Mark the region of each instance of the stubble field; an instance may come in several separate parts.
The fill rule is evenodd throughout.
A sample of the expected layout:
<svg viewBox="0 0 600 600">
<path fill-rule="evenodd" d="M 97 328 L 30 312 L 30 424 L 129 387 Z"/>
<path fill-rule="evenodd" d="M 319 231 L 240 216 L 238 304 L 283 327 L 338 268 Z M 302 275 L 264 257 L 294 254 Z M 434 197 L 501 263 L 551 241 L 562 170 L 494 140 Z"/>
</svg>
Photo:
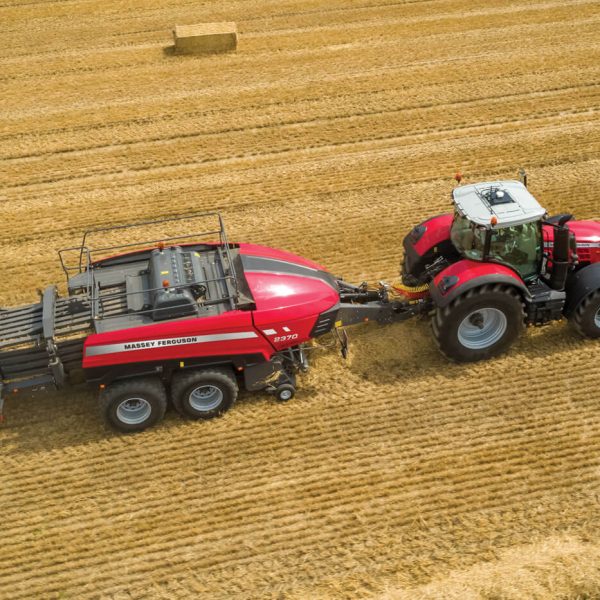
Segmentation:
<svg viewBox="0 0 600 600">
<path fill-rule="evenodd" d="M 184 1 L 3 1 L 0 5 L 0 106 L 1 306 L 34 301 L 36 289 L 63 280 L 54 249 L 77 243 L 82 229 L 204 209 L 222 210 L 231 239 L 269 244 L 307 256 L 352 282 L 395 278 L 404 235 L 417 221 L 448 210 L 452 174 L 461 169 L 469 180 L 515 176 L 519 167 L 527 167 L 532 191 L 550 212 L 571 211 L 580 219 L 600 217 L 600 1 L 442 0 L 421 1 L 345 0 Z M 191 598 L 600 598 L 600 344 L 581 340 L 563 323 L 527 332 L 508 356 L 483 364 L 456 366 L 439 356 L 425 321 L 387 327 L 365 326 L 351 331 L 351 355 L 345 363 L 333 350 L 320 350 L 294 401 L 280 406 L 266 395 L 246 394 L 224 418 L 208 423 L 184 422 L 171 412 L 160 427 L 136 436 L 119 436 L 103 428 L 92 392 L 84 389 L 8 399 L 0 439 L 0 598 Z M 171 28 L 176 24 L 236 20 L 241 35 L 237 54 L 209 57 L 175 57 L 169 50 Z"/>
</svg>

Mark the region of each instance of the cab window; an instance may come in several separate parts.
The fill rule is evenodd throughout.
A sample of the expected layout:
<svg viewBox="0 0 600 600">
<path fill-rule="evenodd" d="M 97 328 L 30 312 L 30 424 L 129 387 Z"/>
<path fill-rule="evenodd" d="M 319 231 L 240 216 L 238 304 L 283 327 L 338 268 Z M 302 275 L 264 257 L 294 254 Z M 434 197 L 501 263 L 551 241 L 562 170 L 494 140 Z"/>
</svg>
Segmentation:
<svg viewBox="0 0 600 600">
<path fill-rule="evenodd" d="M 486 229 L 471 222 L 472 221 L 456 212 L 451 230 L 451 241 L 458 251 L 464 256 L 472 260 L 482 260 L 485 243 Z"/>
<path fill-rule="evenodd" d="M 518 271 L 521 276 L 526 279 L 538 274 L 542 255 L 541 230 L 537 221 L 520 225 L 496 229 L 491 231 L 491 239 L 489 255 L 489 259 L 506 264 Z"/>
</svg>

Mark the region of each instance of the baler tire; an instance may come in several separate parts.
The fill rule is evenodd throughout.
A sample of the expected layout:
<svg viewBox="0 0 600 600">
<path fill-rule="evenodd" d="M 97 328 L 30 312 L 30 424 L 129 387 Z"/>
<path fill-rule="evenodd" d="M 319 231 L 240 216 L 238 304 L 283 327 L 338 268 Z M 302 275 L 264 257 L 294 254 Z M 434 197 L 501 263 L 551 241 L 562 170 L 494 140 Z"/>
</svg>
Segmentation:
<svg viewBox="0 0 600 600">
<path fill-rule="evenodd" d="M 292 385 L 286 383 L 278 386 L 275 392 L 275 397 L 278 402 L 284 403 L 289 401 L 295 396 L 296 388 Z"/>
<path fill-rule="evenodd" d="M 487 285 L 472 289 L 455 299 L 446 307 L 438 308 L 432 319 L 432 330 L 439 349 L 447 358 L 456 362 L 473 362 L 490 358 L 502 354 L 517 339 L 524 328 L 526 315 L 521 297 L 515 288 L 499 284 Z M 486 308 L 491 318 L 499 319 L 503 331 L 490 334 L 492 343 L 485 345 L 485 339 L 478 342 L 475 338 L 470 347 L 461 342 L 459 330 L 470 317 L 481 314 Z"/>
<path fill-rule="evenodd" d="M 106 423 L 113 428 L 124 433 L 138 432 L 153 426 L 163 418 L 167 407 L 167 398 L 165 388 L 161 380 L 154 377 L 140 377 L 113 382 L 100 393 L 99 400 L 100 411 Z"/>
<path fill-rule="evenodd" d="M 571 321 L 576 330 L 581 336 L 595 339 L 600 337 L 600 290 L 596 290 L 584 298 L 578 305 L 573 314 Z"/>
<path fill-rule="evenodd" d="M 221 415 L 231 408 L 237 399 L 238 389 L 236 378 L 232 370 L 224 368 L 206 368 L 179 372 L 173 376 L 171 388 L 171 399 L 174 407 L 182 416 L 192 419 L 197 419 L 207 420 Z M 199 408 L 203 403 L 205 404 L 205 408 Z"/>
</svg>

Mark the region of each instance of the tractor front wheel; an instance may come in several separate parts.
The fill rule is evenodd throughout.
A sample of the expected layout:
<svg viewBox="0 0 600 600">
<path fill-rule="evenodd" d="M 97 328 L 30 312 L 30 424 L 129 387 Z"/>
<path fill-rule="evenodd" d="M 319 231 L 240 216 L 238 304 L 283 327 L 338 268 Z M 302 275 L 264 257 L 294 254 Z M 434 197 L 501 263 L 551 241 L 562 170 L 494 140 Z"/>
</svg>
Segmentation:
<svg viewBox="0 0 600 600">
<path fill-rule="evenodd" d="M 488 285 L 470 290 L 443 308 L 438 308 L 432 322 L 433 332 L 441 352 L 452 360 L 459 362 L 471 362 L 490 358 L 501 354 L 517 339 L 524 327 L 525 315 L 521 297 L 513 287 L 498 285 Z"/>
<path fill-rule="evenodd" d="M 572 318 L 573 324 L 578 332 L 583 336 L 591 338 L 600 338 L 600 290 L 590 294 L 580 302 L 575 311 Z"/>
</svg>

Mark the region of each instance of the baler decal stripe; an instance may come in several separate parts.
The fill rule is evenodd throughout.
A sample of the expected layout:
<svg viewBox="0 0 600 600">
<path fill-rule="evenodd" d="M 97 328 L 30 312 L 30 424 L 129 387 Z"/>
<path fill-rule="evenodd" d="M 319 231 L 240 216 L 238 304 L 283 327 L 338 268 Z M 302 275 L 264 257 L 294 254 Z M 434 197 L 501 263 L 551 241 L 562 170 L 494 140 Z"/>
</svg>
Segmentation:
<svg viewBox="0 0 600 600">
<path fill-rule="evenodd" d="M 252 331 L 228 333 L 203 335 L 185 336 L 174 338 L 165 338 L 149 340 L 142 340 L 131 342 L 108 344 L 92 346 L 88 346 L 85 352 L 86 356 L 93 356 L 114 353 L 163 348 L 175 346 L 204 343 L 228 341 L 257 338 L 258 334 Z"/>
<path fill-rule="evenodd" d="M 277 259 L 268 258 L 249 255 L 241 255 L 243 267 L 245 273 L 259 273 L 280 274 L 296 276 L 321 281 L 337 291 L 335 280 L 329 273 L 310 267 Z"/>
<path fill-rule="evenodd" d="M 319 273 L 318 269 L 305 265 L 268 257 L 260 257 L 252 255 L 241 255 L 243 266 L 250 270 L 255 270 L 254 269 L 278 272 L 292 272 L 300 274 L 308 272 Z"/>
</svg>

